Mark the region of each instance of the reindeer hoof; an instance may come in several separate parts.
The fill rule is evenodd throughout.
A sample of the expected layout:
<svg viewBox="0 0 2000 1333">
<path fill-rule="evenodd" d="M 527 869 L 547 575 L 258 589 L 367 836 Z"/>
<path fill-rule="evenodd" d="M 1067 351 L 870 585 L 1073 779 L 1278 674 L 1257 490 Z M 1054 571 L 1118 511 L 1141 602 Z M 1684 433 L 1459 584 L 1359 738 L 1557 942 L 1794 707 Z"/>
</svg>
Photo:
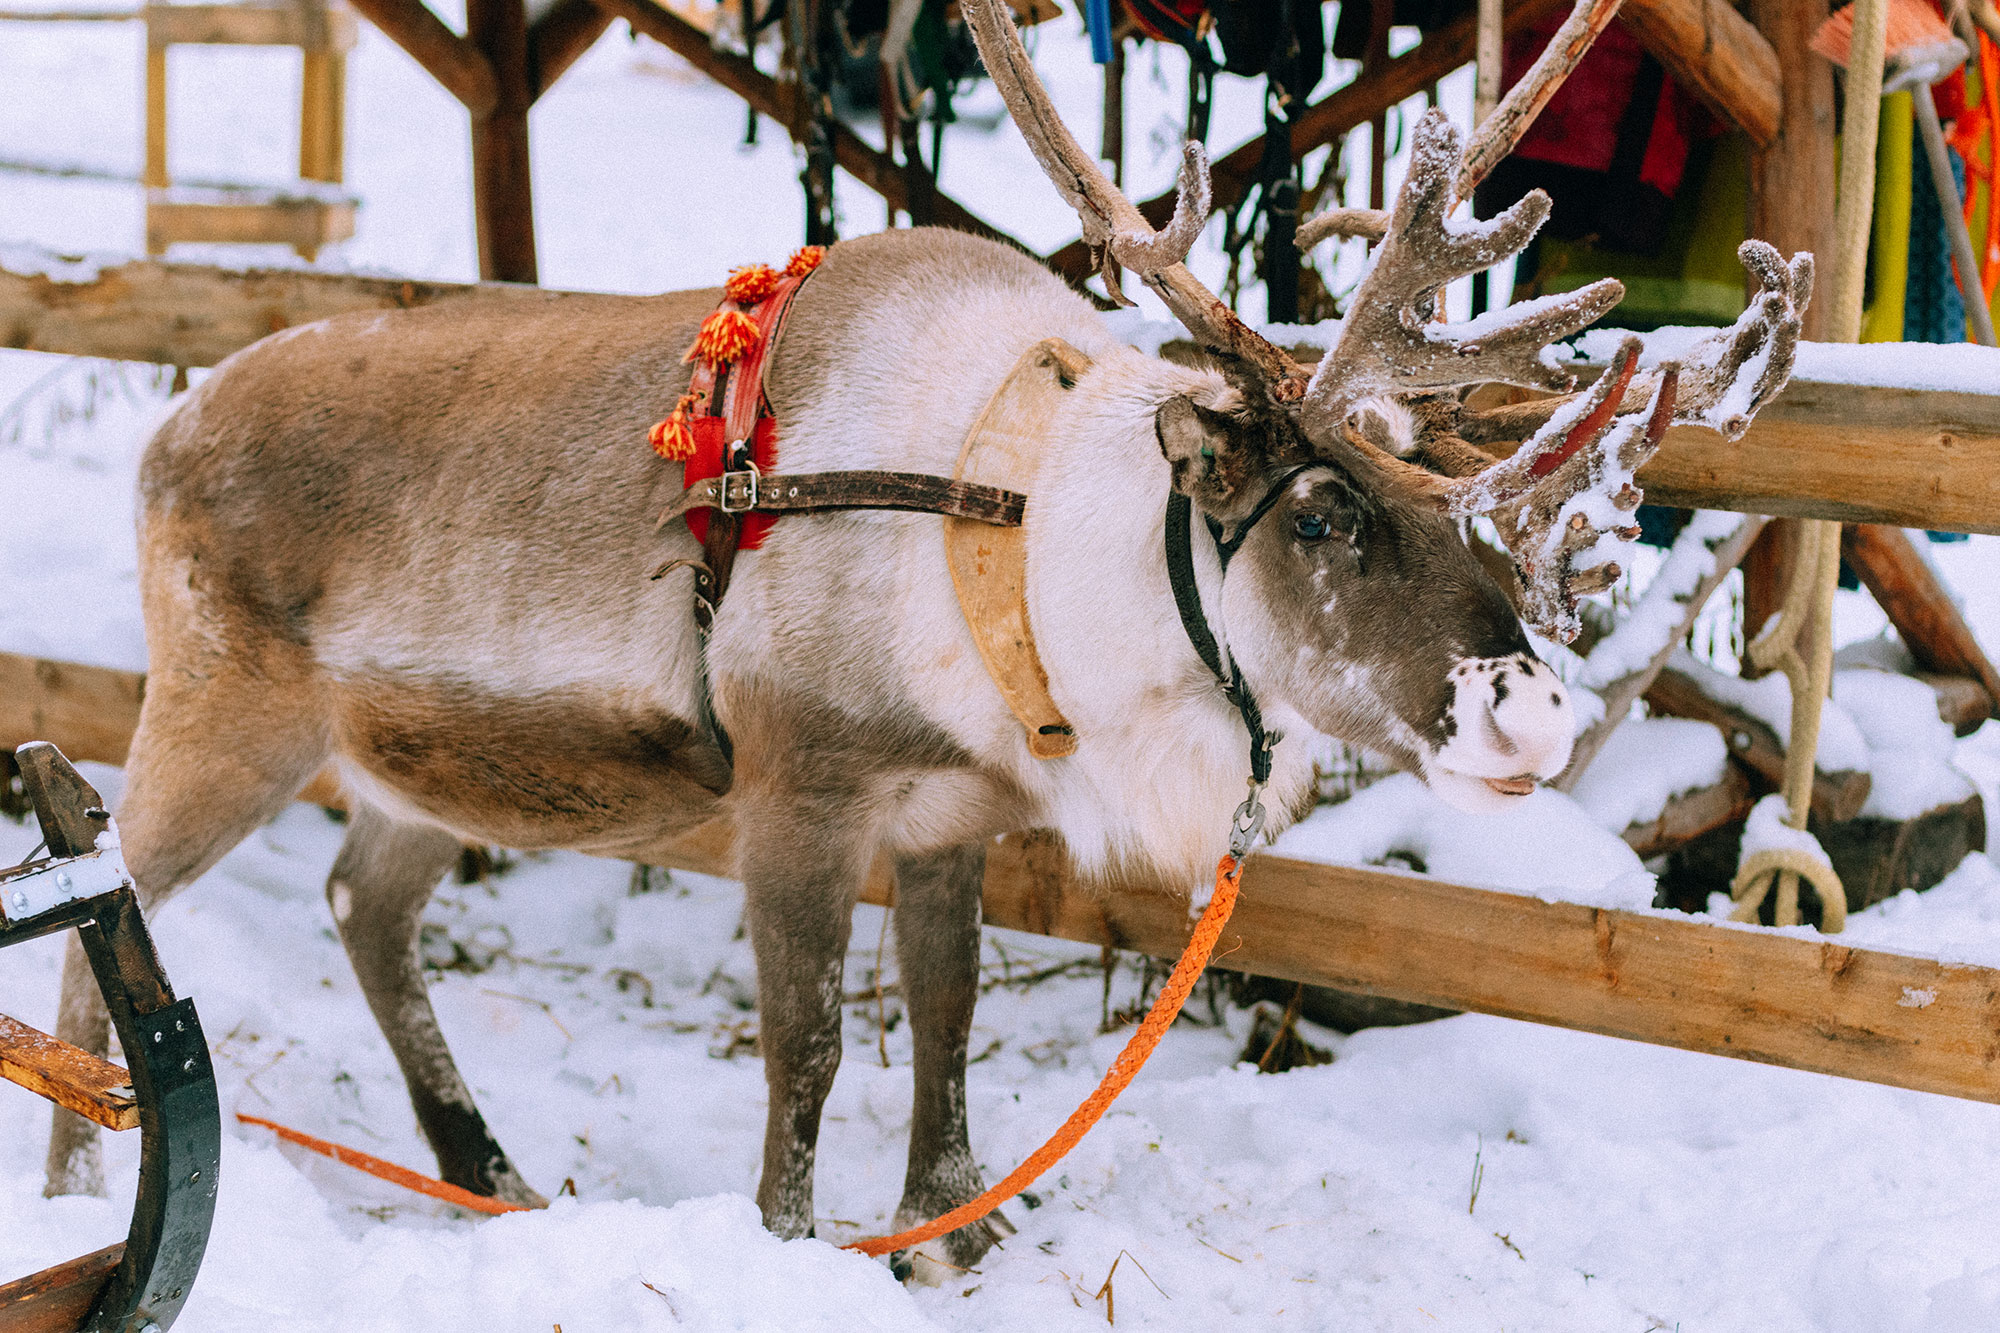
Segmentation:
<svg viewBox="0 0 2000 1333">
<path fill-rule="evenodd" d="M 916 1246 L 893 1252 L 888 1258 L 892 1274 L 906 1284 L 935 1286 L 966 1275 L 997 1242 L 1016 1233 L 1016 1229 L 1001 1212 L 995 1211 L 983 1219 Z M 912 1216 L 905 1220 L 906 1211 L 898 1216 L 898 1230 L 919 1224 L 924 1218 Z"/>
</svg>

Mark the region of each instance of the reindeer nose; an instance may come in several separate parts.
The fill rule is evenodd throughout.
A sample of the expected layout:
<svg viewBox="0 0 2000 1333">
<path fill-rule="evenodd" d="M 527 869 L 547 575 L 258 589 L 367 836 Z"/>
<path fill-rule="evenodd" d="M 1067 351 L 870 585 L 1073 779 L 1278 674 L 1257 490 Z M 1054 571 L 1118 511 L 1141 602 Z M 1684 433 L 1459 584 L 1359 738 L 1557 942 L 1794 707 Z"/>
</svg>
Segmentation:
<svg viewBox="0 0 2000 1333">
<path fill-rule="evenodd" d="M 1501 802 L 1531 793 L 1539 781 L 1557 776 L 1568 762 L 1574 737 L 1574 715 L 1566 690 L 1553 671 L 1529 653 L 1517 653 L 1501 657 L 1462 659 L 1451 672 L 1452 698 L 1443 721 L 1444 741 L 1427 767 L 1439 791 L 1481 786 Z"/>
</svg>

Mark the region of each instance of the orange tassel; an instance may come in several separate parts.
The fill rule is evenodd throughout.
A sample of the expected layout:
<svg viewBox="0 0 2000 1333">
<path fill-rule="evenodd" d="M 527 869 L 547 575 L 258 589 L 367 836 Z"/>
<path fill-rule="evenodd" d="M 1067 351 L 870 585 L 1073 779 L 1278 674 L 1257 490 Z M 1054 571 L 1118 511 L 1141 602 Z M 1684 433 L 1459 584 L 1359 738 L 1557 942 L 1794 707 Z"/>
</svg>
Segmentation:
<svg viewBox="0 0 2000 1333">
<path fill-rule="evenodd" d="M 816 269 L 824 259 L 826 252 L 826 247 L 815 245 L 808 245 L 802 247 L 793 253 L 784 270 L 786 276 L 798 278 L 802 278 Z"/>
<path fill-rule="evenodd" d="M 753 318 L 741 311 L 723 310 L 711 314 L 703 322 L 696 340 L 682 360 L 685 364 L 700 360 L 714 367 L 730 364 L 742 356 L 755 342 L 758 336 L 758 326 Z"/>
<path fill-rule="evenodd" d="M 730 270 L 724 289 L 727 299 L 740 305 L 756 305 L 771 297 L 780 282 L 780 275 L 767 264 L 751 264 Z"/>
<path fill-rule="evenodd" d="M 693 457 L 696 447 L 692 424 L 692 415 L 699 396 L 691 392 L 682 396 L 668 418 L 655 424 L 649 432 L 649 441 L 657 454 L 670 461 L 685 462 Z"/>
</svg>

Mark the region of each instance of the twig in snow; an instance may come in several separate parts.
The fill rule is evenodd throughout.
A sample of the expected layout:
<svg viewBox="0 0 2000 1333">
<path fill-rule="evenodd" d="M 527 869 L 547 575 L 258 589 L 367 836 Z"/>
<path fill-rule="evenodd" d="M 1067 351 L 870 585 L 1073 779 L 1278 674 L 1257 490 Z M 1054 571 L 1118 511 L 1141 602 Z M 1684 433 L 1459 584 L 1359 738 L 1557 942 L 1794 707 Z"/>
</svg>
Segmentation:
<svg viewBox="0 0 2000 1333">
<path fill-rule="evenodd" d="M 481 987 L 481 993 L 496 997 L 511 1000 L 538 1008 L 544 1013 L 562 1034 L 566 1041 L 573 1041 L 573 1036 L 556 1015 L 552 1006 L 548 1002 L 528 996 Z"/>
<path fill-rule="evenodd" d="M 1508 1235 L 1496 1232 L 1492 1234 L 1525 1263 L 1525 1254 L 1511 1240 Z"/>
<path fill-rule="evenodd" d="M 642 1279 L 642 1285 L 659 1296 L 665 1302 L 672 1317 L 678 1322 L 681 1318 L 681 1313 L 671 1297 L 667 1292 Z"/>
<path fill-rule="evenodd" d="M 256 1079 L 264 1073 L 269 1071 L 289 1053 L 291 1046 L 282 1049 L 269 1061 L 254 1073 L 244 1078 L 244 1085 L 259 1096 L 268 1105 L 272 1105 L 271 1099 L 257 1086 Z"/>
<path fill-rule="evenodd" d="M 1243 1262 L 1240 1258 L 1220 1249 L 1193 1232 L 1191 1221 L 1188 1225 L 1192 1237 L 1200 1244 L 1226 1259 L 1239 1264 Z"/>
<path fill-rule="evenodd" d="M 1483 1135 L 1477 1141 L 1468 1205 L 1468 1216 L 1473 1214 L 1483 1181 Z"/>
<path fill-rule="evenodd" d="M 1121 1249 L 1115 1257 L 1103 1283 L 1094 1295 L 1093 1300 L 1102 1299 L 1106 1303 L 1107 1324 L 1115 1324 L 1115 1295 L 1113 1280 L 1120 1262 L 1130 1257 L 1146 1279 L 1165 1298 L 1171 1300 L 1171 1296 L 1162 1289 L 1139 1260 L 1129 1254 L 1128 1250 Z"/>
</svg>

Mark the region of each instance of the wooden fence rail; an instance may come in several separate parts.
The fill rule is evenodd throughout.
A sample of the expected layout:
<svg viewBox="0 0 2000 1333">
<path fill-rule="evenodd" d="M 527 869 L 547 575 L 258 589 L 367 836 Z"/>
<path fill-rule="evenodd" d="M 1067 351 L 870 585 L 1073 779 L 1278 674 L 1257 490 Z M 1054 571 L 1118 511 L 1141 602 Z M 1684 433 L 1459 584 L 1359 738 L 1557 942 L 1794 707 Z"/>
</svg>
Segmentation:
<svg viewBox="0 0 2000 1333">
<path fill-rule="evenodd" d="M 1217 950 L 1220 966 L 1439 1007 L 1479 1012 L 1978 1100 L 2000 1103 L 2000 969 L 1954 965 L 1752 928 L 1706 924 L 1673 914 L 1590 908 L 1370 868 L 1320 864 L 1261 854 L 1251 858 L 1237 911 Z M 987 924 L 1165 957 L 1177 956 L 1190 930 L 1186 899 L 1154 884 L 1088 886 L 1076 879 L 1054 834 L 1030 833 L 1000 839 L 989 851 L 983 900 Z M 78 760 L 122 762 L 144 692 L 137 673 L 0 655 L 0 748 L 47 738 Z M 669 864 L 704 873 L 734 875 L 732 831 L 718 820 L 681 839 Z M 893 906 L 893 884 L 879 867 L 864 890 L 864 901 Z M 328 802 L 338 796 L 324 777 L 304 796 Z"/>
</svg>

